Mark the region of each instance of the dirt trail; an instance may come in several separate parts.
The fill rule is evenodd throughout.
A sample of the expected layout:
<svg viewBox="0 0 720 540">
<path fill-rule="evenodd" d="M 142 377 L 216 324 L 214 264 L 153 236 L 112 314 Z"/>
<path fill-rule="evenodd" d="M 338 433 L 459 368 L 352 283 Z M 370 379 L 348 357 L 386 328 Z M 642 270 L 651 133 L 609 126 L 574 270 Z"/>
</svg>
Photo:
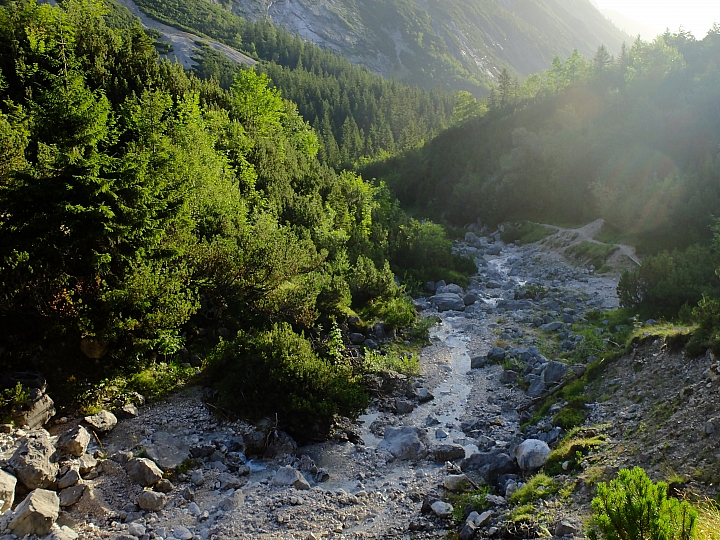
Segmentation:
<svg viewBox="0 0 720 540">
<path fill-rule="evenodd" d="M 560 252 L 564 254 L 568 247 L 584 242 L 589 242 L 597 244 L 604 244 L 594 238 L 605 224 L 604 219 L 600 218 L 582 227 L 571 229 L 548 224 L 540 224 L 545 227 L 555 229 L 558 231 L 548 238 L 550 244 L 552 240 L 560 240 L 562 245 Z M 636 265 L 640 267 L 641 261 L 637 255 L 634 247 L 623 244 L 615 244 L 619 249 L 609 258 L 608 263 L 614 268 L 623 267 L 622 257 L 626 257 Z"/>
<path fill-rule="evenodd" d="M 228 46 L 216 41 L 179 30 L 155 20 L 144 14 L 133 0 L 117 0 L 120 4 L 128 8 L 132 14 L 140 19 L 143 26 L 160 32 L 165 40 L 171 43 L 173 47 L 173 51 L 166 55 L 168 59 L 177 61 L 186 69 L 192 68 L 195 63 L 192 57 L 199 48 L 198 42 L 206 43 L 212 48 L 236 63 L 252 66 L 257 64 L 257 61 L 242 53 Z"/>
</svg>

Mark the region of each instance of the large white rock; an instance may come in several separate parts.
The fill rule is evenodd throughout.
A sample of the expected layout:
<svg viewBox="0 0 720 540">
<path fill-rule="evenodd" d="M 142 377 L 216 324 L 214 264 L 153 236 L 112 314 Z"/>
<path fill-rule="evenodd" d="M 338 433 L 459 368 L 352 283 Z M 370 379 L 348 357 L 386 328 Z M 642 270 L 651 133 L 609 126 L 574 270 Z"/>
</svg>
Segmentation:
<svg viewBox="0 0 720 540">
<path fill-rule="evenodd" d="M 48 534 L 58 517 L 60 510 L 59 499 L 56 493 L 52 491 L 41 489 L 36 489 L 29 494 L 16 508 L 13 518 L 9 524 L 9 528 L 15 534 L 19 536 L 35 534 L 39 536 L 43 536 Z"/>
<path fill-rule="evenodd" d="M 56 450 L 51 441 L 48 433 L 43 430 L 30 431 L 22 438 L 18 447 L 9 461 L 9 465 L 13 470 L 17 479 L 29 489 L 46 488 L 53 486 L 59 469 L 57 463 L 54 462 Z"/>
<path fill-rule="evenodd" d="M 86 451 L 92 436 L 85 427 L 79 425 L 74 428 L 62 434 L 59 438 L 56 445 L 58 449 L 63 452 L 66 452 L 76 457 L 81 457 Z"/>
<path fill-rule="evenodd" d="M 128 476 L 135 482 L 145 487 L 151 486 L 157 483 L 163 478 L 163 474 L 159 467 L 151 460 L 146 458 L 134 458 L 127 463 L 125 467 Z"/>
<path fill-rule="evenodd" d="M 463 298 L 459 295 L 454 293 L 440 293 L 430 298 L 431 303 L 435 305 L 440 312 L 453 310 L 456 311 L 464 311 L 465 305 Z"/>
<path fill-rule="evenodd" d="M 392 454 L 396 459 L 407 460 L 419 460 L 424 458 L 428 455 L 429 440 L 426 429 L 408 426 L 398 428 L 392 427 L 387 427 L 384 434 L 384 440 L 378 444 L 378 449 L 386 450 Z"/>
<path fill-rule="evenodd" d="M 94 430 L 99 433 L 108 433 L 117 425 L 117 419 L 113 413 L 105 410 L 102 410 L 93 416 L 84 417 L 84 421 Z"/>
<path fill-rule="evenodd" d="M 0 469 L 0 514 L 11 508 L 14 501 L 15 488 L 18 480 L 15 477 Z"/>
<path fill-rule="evenodd" d="M 544 465 L 547 460 L 550 453 L 550 449 L 546 442 L 536 439 L 527 439 L 514 449 L 514 456 L 517 461 L 520 468 L 527 471 L 538 469 Z"/>
<path fill-rule="evenodd" d="M 299 490 L 309 490 L 311 487 L 300 471 L 297 470 L 290 466 L 286 466 L 279 469 L 278 470 L 273 478 L 272 483 L 273 485 L 282 486 L 292 486 Z"/>
<path fill-rule="evenodd" d="M 143 510 L 156 512 L 164 508 L 167 502 L 167 498 L 165 494 L 146 490 L 145 489 L 138 498 L 137 503 Z"/>
</svg>

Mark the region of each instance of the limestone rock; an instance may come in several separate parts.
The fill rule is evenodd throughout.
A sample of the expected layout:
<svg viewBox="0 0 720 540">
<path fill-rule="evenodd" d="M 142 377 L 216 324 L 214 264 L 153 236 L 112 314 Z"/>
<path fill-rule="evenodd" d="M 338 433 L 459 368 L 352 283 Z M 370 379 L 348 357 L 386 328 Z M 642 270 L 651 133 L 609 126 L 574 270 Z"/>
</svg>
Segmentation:
<svg viewBox="0 0 720 540">
<path fill-rule="evenodd" d="M 84 421 L 94 430 L 99 433 L 108 433 L 116 426 L 117 422 L 115 415 L 108 411 L 103 410 L 94 415 L 85 417 L 84 416 Z"/>
<path fill-rule="evenodd" d="M 56 450 L 49 438 L 49 434 L 45 430 L 30 431 L 21 440 L 19 446 L 9 461 L 9 465 L 13 469 L 18 480 L 29 489 L 46 488 L 50 487 L 55 483 L 58 470 L 58 465 L 54 462 Z"/>
<path fill-rule="evenodd" d="M 442 294 L 437 294 L 430 298 L 430 300 L 437 308 L 440 312 L 453 310 L 454 311 L 464 311 L 465 307 L 465 304 L 462 297 L 458 294 L 452 293 L 440 293 Z"/>
<path fill-rule="evenodd" d="M 546 442 L 536 439 L 527 439 L 515 448 L 513 454 L 520 468 L 527 471 L 538 469 L 544 465 L 550 453 L 550 449 Z"/>
<path fill-rule="evenodd" d="M 430 454 L 434 462 L 443 463 L 449 461 L 454 461 L 465 457 L 465 450 L 460 444 L 442 444 L 431 447 Z"/>
<path fill-rule="evenodd" d="M 220 501 L 219 506 L 223 511 L 228 512 L 241 506 L 244 505 L 245 497 L 242 491 L 238 490 L 226 497 Z"/>
<path fill-rule="evenodd" d="M 446 518 L 451 516 L 453 511 L 453 506 L 449 503 L 442 501 L 435 501 L 431 506 L 433 513 L 437 516 Z"/>
<path fill-rule="evenodd" d="M 137 500 L 137 503 L 143 510 L 156 512 L 164 508 L 167 502 L 167 498 L 165 494 L 152 491 L 144 490 Z"/>
<path fill-rule="evenodd" d="M 173 470 L 180 466 L 184 460 L 188 458 L 190 454 L 190 445 L 181 437 L 176 436 L 166 432 L 155 432 L 152 437 L 152 444 L 148 445 L 146 449 L 147 456 L 155 462 L 162 470 L 166 471 Z"/>
<path fill-rule="evenodd" d="M 554 383 L 559 382 L 566 373 L 568 368 L 567 365 L 557 361 L 553 361 L 548 363 L 542 373 L 542 381 L 546 384 L 550 384 Z"/>
<path fill-rule="evenodd" d="M 72 468 L 64 475 L 59 479 L 57 487 L 61 490 L 72 486 L 77 484 L 81 479 L 80 473 L 76 468 Z"/>
<path fill-rule="evenodd" d="M 30 429 L 36 429 L 42 427 L 55 413 L 54 402 L 47 394 L 41 394 L 38 398 L 13 416 L 14 423 L 18 426 L 25 426 Z"/>
<path fill-rule="evenodd" d="M 145 487 L 151 486 L 159 482 L 163 477 L 163 473 L 152 460 L 145 458 L 134 458 L 126 464 L 125 469 L 129 477 L 135 482 Z"/>
<path fill-rule="evenodd" d="M 50 535 L 45 538 L 45 540 L 75 540 L 79 538 L 79 535 L 71 528 L 66 525 L 60 526 L 56 523 L 52 527 Z"/>
<path fill-rule="evenodd" d="M 89 454 L 83 454 L 78 460 L 79 471 L 81 475 L 86 475 L 94 470 L 98 463 L 96 458 Z"/>
<path fill-rule="evenodd" d="M 0 469 L 0 515 L 11 507 L 14 501 L 15 489 L 18 480 L 10 474 Z"/>
<path fill-rule="evenodd" d="M 443 482 L 443 486 L 449 491 L 454 492 L 458 491 L 462 491 L 468 487 L 469 483 L 468 477 L 464 474 L 460 474 L 458 475 L 449 475 L 444 478 Z"/>
<path fill-rule="evenodd" d="M 59 498 L 55 492 L 43 489 L 35 489 L 18 505 L 9 526 L 13 533 L 19 536 L 28 535 L 34 535 L 43 536 L 48 534 L 58 517 L 60 509 L 59 504 Z"/>
<path fill-rule="evenodd" d="M 388 427 L 385 431 L 384 436 L 384 440 L 379 443 L 378 449 L 386 450 L 397 459 L 406 460 L 420 460 L 427 456 L 428 452 L 429 440 L 427 433 L 424 429 L 410 426 L 405 426 L 400 428 Z"/>
<path fill-rule="evenodd" d="M 70 454 L 76 457 L 82 456 L 86 451 L 90 441 L 91 435 L 85 427 L 79 425 L 74 428 L 63 433 L 59 438 L 56 445 L 59 450 Z"/>
<path fill-rule="evenodd" d="M 60 493 L 60 506 L 64 508 L 72 505 L 78 502 L 84 493 L 87 486 L 84 484 L 77 484 L 77 485 L 63 489 Z"/>
<path fill-rule="evenodd" d="M 285 466 L 278 470 L 272 480 L 272 484 L 278 486 L 292 486 L 296 489 L 301 490 L 309 490 L 310 486 L 301 473 L 297 470 L 290 466 Z"/>
</svg>

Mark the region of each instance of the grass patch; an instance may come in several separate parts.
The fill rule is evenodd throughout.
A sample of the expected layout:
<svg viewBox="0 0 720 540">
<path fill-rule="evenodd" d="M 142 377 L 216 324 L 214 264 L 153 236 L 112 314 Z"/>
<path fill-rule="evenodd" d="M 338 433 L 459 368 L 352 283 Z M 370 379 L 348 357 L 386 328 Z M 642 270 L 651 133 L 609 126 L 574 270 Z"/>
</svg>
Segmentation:
<svg viewBox="0 0 720 540">
<path fill-rule="evenodd" d="M 537 223 L 526 221 L 505 225 L 505 230 L 501 234 L 501 238 L 504 243 L 514 243 L 519 241 L 521 245 L 533 243 L 537 242 L 556 232 L 556 230 L 544 226 Z"/>
<path fill-rule="evenodd" d="M 708 500 L 698 506 L 698 516 L 695 540 L 720 540 L 720 507 L 717 502 Z"/>
<path fill-rule="evenodd" d="M 516 507 L 510 512 L 508 516 L 509 520 L 515 523 L 527 522 L 531 522 L 535 520 L 537 513 L 537 509 L 531 504 L 525 504 Z"/>
<path fill-rule="evenodd" d="M 449 497 L 449 501 L 453 506 L 453 518 L 456 524 L 460 525 L 464 523 L 467 515 L 473 511 L 481 513 L 491 507 L 486 497 L 490 492 L 490 488 L 485 487 L 478 490 L 472 491 L 468 493 L 460 494 L 453 494 Z"/>
<path fill-rule="evenodd" d="M 551 477 L 543 473 L 538 473 L 529 479 L 525 485 L 517 489 L 510 497 L 510 503 L 524 505 L 536 501 L 540 499 L 544 499 L 558 492 L 561 486 L 556 483 Z"/>
<path fill-rule="evenodd" d="M 418 356 L 414 353 L 402 353 L 391 349 L 384 354 L 380 352 L 372 350 L 366 350 L 364 358 L 364 371 L 370 373 L 378 373 L 390 371 L 396 371 L 403 374 L 416 376 L 420 374 L 420 366 Z"/>
<path fill-rule="evenodd" d="M 578 469 L 585 457 L 591 452 L 607 444 L 605 435 L 598 434 L 596 430 L 591 430 L 575 428 L 566 434 L 564 438 L 550 454 L 544 468 L 547 474 L 554 476 L 564 472 L 571 472 Z M 562 463 L 569 462 L 567 471 L 562 468 Z"/>
<path fill-rule="evenodd" d="M 441 321 L 440 317 L 434 316 L 429 317 L 418 317 L 410 328 L 409 335 L 408 335 L 410 342 L 420 346 L 429 345 L 429 333 L 431 328 Z"/>
<path fill-rule="evenodd" d="M 602 269 L 610 255 L 619 249 L 617 245 L 606 244 L 587 241 L 584 241 L 570 247 L 566 250 L 566 254 L 570 256 L 579 262 L 592 264 L 598 269 Z"/>
</svg>

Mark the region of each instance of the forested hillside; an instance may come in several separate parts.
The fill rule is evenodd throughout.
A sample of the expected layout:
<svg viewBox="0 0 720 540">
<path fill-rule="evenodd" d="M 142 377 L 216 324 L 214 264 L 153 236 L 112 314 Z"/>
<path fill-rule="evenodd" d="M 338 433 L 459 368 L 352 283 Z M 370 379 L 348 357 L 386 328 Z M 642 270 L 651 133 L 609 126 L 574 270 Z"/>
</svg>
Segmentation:
<svg viewBox="0 0 720 540">
<path fill-rule="evenodd" d="M 30 367 L 44 371 L 57 388 L 62 385 L 76 396 L 117 374 L 146 373 L 135 384 L 147 386 L 162 374 L 171 386 L 188 374 L 172 362 L 159 367 L 153 360 L 174 360 L 185 346 L 208 358 L 206 365 L 228 385 L 227 404 L 250 416 L 279 412 L 283 423 L 323 430 L 335 413 L 353 416 L 366 400 L 358 381 L 366 366 L 345 362 L 337 341 L 326 342 L 328 329 L 357 310 L 368 324 L 381 317 L 391 329 L 413 324 L 414 308 L 395 282 L 393 272 L 405 281 L 444 277 L 462 280 L 468 264 L 450 256 L 450 243 L 439 226 L 409 219 L 382 185 L 371 185 L 352 172 L 337 173 L 317 159 L 320 144 L 311 127 L 263 74 L 241 70 L 228 90 L 184 72 L 179 65 L 159 61 L 154 44 L 137 23 L 109 12 L 102 3 L 67 0 L 55 7 L 24 0 L 3 5 L 0 12 L 0 333 L 2 371 Z M 243 392 L 264 397 L 260 400 L 236 401 Z M 220 335 L 226 344 L 214 348 Z"/>
<path fill-rule="evenodd" d="M 682 248 L 711 236 L 709 226 L 720 205 L 720 116 L 720 74 L 717 62 L 720 52 L 720 28 L 716 26 L 702 41 L 686 33 L 666 34 L 650 44 L 638 40 L 613 59 L 602 47 L 591 61 L 574 54 L 565 63 L 556 58 L 552 69 L 515 87 L 509 79 L 500 83 L 489 100 L 490 113 L 483 115 L 479 104 L 466 100 L 466 122 L 443 133 L 423 148 L 365 169 L 364 175 L 385 179 L 403 203 L 423 213 L 461 225 L 480 219 L 492 222 L 521 219 L 562 223 L 584 223 L 603 216 L 611 233 L 647 251 Z"/>
<path fill-rule="evenodd" d="M 202 0 L 175 0 L 169 1 L 141 0 L 136 3 L 153 18 L 196 34 L 208 36 L 246 53 L 262 62 L 256 69 L 269 75 L 273 85 L 281 90 L 284 97 L 296 103 L 303 118 L 310 122 L 322 139 L 321 158 L 332 166 L 350 165 L 361 157 L 392 153 L 417 146 L 450 124 L 454 103 L 454 94 L 439 89 L 425 90 L 388 80 L 310 43 L 305 43 L 298 37 L 266 21 L 251 23 L 218 6 Z M 196 73 L 203 78 L 216 78 L 225 88 L 229 87 L 238 66 L 206 46 L 198 56 Z"/>
<path fill-rule="evenodd" d="M 269 20 L 306 40 L 338 53 L 383 75 L 427 88 L 438 85 L 456 90 L 466 90 L 478 95 L 485 94 L 505 68 L 513 75 L 523 77 L 545 69 L 555 55 L 568 56 L 575 49 L 589 56 L 602 43 L 617 52 L 622 42 L 629 38 L 614 26 L 588 0 L 525 0 L 512 2 L 463 0 L 427 1 L 407 0 L 311 0 L 264 2 L 249 0 L 231 0 L 228 8 L 251 21 Z M 152 0 L 157 5 L 164 3 Z"/>
</svg>

